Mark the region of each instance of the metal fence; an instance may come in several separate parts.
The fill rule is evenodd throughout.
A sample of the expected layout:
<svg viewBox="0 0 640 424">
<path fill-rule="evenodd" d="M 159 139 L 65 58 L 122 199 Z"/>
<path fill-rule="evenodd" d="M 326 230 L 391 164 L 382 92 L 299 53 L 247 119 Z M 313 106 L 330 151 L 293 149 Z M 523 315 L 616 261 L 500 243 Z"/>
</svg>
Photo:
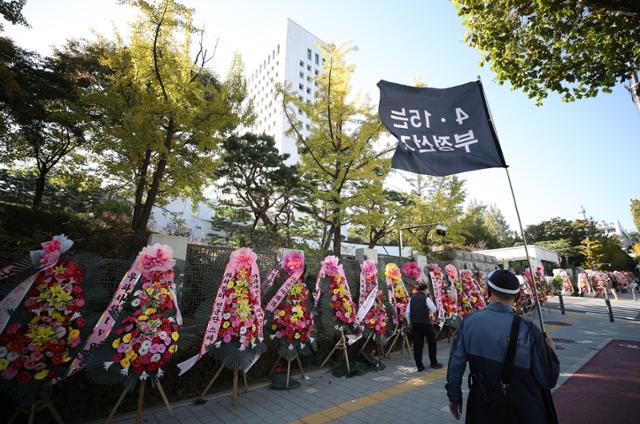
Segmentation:
<svg viewBox="0 0 640 424">
<path fill-rule="evenodd" d="M 226 265 L 233 248 L 190 244 L 187 250 L 187 255 L 183 270 L 179 272 L 178 279 L 179 283 L 178 290 L 179 300 L 183 314 L 185 318 L 192 318 L 199 305 L 205 300 L 215 295 L 223 276 Z M 131 265 L 132 260 L 106 259 L 101 266 L 99 274 L 99 280 L 91 283 L 101 285 L 109 295 L 115 292 L 116 287 Z M 354 256 L 344 256 L 341 261 L 347 277 L 354 300 L 357 300 L 359 293 L 359 278 L 360 268 Z M 261 272 L 263 281 L 267 276 L 279 263 L 278 252 L 274 250 L 256 250 L 257 262 Z M 321 263 L 324 258 L 316 255 L 305 255 L 305 260 L 308 278 L 315 281 Z M 395 263 L 400 267 L 411 259 L 388 255 L 378 255 L 378 267 L 383 271 L 387 263 Z M 0 252 L 0 265 L 24 255 L 23 253 Z"/>
</svg>

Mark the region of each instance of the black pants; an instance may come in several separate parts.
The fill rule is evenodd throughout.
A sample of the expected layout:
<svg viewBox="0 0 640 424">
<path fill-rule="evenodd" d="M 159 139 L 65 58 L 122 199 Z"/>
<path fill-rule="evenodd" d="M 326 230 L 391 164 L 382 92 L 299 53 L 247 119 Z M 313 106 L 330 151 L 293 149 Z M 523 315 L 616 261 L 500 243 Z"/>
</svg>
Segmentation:
<svg viewBox="0 0 640 424">
<path fill-rule="evenodd" d="M 426 324 L 412 323 L 412 332 L 414 356 L 416 365 L 418 369 L 424 368 L 422 357 L 424 345 L 424 338 L 427 337 L 429 358 L 431 366 L 438 363 L 436 355 L 437 349 L 435 334 L 433 328 L 430 324 Z"/>
</svg>

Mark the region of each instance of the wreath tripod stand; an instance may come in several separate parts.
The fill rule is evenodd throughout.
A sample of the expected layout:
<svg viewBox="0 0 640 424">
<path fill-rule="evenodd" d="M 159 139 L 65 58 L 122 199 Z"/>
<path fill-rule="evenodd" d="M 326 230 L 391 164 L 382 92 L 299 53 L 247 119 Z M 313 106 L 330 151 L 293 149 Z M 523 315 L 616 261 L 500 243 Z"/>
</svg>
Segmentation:
<svg viewBox="0 0 640 424">
<path fill-rule="evenodd" d="M 139 386 L 138 399 L 137 403 L 135 424 L 142 424 L 142 417 L 143 407 L 145 388 L 147 380 L 143 380 Z M 170 416 L 173 416 L 173 411 L 169 403 L 165 393 L 159 380 L 157 378 L 151 382 L 158 390 L 162 398 L 164 404 Z M 128 388 L 125 388 L 111 411 L 106 421 L 106 424 L 110 423 L 118 408 L 128 392 Z"/>
<path fill-rule="evenodd" d="M 346 337 L 342 328 L 338 331 L 340 332 L 340 337 L 336 344 L 335 344 L 333 348 L 322 363 L 320 367 L 323 368 L 336 350 L 342 350 L 344 355 L 348 375 L 350 372 L 350 365 L 348 355 L 348 347 Z"/>
<path fill-rule="evenodd" d="M 235 406 L 237 404 L 238 394 L 238 388 L 239 368 L 234 368 L 233 371 L 232 396 L 232 406 Z M 201 394 L 199 400 L 203 402 L 205 396 L 224 368 L 224 361 L 218 369 Z M 247 379 L 246 372 L 242 372 L 243 377 L 244 389 L 244 393 L 248 393 L 248 384 Z"/>
<path fill-rule="evenodd" d="M 44 409 L 47 409 L 57 424 L 63 424 L 63 421 L 49 396 L 48 391 L 44 388 L 42 394 L 42 399 L 35 401 L 28 405 L 19 407 L 9 420 L 8 424 L 13 423 L 17 418 L 19 416 L 23 414 L 28 415 L 28 424 L 33 424 L 35 421 L 35 417 L 38 412 Z"/>
<path fill-rule="evenodd" d="M 384 348 L 381 344 L 377 343 L 375 343 L 375 347 L 378 357 L 379 362 L 382 362 L 384 358 Z M 360 355 L 365 349 L 369 342 L 373 337 L 374 333 L 372 331 L 368 336 L 363 344 L 360 349 L 357 356 L 361 356 Z"/>
<path fill-rule="evenodd" d="M 405 326 L 397 325 L 390 339 L 390 343 L 389 348 L 386 353 L 385 358 L 389 358 L 392 351 L 399 338 L 401 340 L 401 344 L 402 352 L 404 353 L 406 347 L 407 354 L 411 354 L 411 348 Z"/>
</svg>

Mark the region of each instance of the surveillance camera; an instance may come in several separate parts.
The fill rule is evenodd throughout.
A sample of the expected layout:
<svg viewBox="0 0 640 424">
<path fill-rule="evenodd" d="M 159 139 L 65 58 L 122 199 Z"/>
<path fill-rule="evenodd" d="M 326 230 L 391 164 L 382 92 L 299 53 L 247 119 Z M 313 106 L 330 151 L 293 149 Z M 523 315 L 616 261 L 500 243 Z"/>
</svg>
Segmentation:
<svg viewBox="0 0 640 424">
<path fill-rule="evenodd" d="M 436 227 L 436 234 L 440 236 L 446 236 L 447 230 L 445 226 L 441 224 L 438 224 Z"/>
</svg>

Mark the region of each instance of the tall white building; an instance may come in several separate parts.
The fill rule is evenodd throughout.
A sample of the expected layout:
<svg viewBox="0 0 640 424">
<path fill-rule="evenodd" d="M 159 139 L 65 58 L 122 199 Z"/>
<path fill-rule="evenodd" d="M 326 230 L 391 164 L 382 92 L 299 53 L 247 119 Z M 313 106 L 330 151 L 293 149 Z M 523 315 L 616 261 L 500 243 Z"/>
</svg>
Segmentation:
<svg viewBox="0 0 640 424">
<path fill-rule="evenodd" d="M 631 238 L 625 230 L 621 225 L 619 221 L 607 222 L 603 220 L 597 224 L 599 229 L 604 235 L 609 236 L 615 235 L 620 239 L 623 249 L 627 251 L 632 244 Z"/>
<path fill-rule="evenodd" d="M 299 99 L 304 102 L 312 102 L 317 86 L 314 79 L 322 70 L 322 55 L 318 46 L 321 40 L 290 19 L 287 19 L 286 25 L 276 36 L 269 50 L 265 52 L 256 60 L 257 64 L 247 76 L 248 90 L 249 97 L 253 99 L 255 112 L 257 118 L 252 131 L 259 134 L 263 133 L 274 137 L 277 147 L 281 153 L 286 153 L 290 155 L 289 163 L 295 163 L 299 159 L 295 139 L 285 134 L 290 125 L 284 112 L 281 98 L 277 97 L 276 88 L 277 84 L 288 87 L 297 93 Z M 300 109 L 292 111 L 300 121 L 302 125 L 302 134 L 307 135 L 311 125 L 310 119 Z"/>
</svg>

